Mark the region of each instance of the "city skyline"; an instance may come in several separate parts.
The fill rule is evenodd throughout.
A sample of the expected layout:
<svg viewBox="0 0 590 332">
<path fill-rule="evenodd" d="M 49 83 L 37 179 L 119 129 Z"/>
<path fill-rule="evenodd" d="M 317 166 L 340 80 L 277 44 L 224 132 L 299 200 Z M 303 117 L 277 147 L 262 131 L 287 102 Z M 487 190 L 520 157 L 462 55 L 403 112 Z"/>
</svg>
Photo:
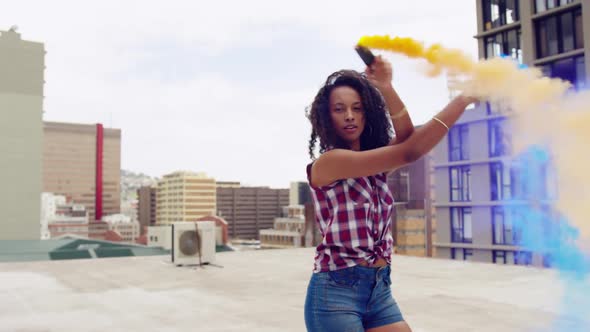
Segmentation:
<svg viewBox="0 0 590 332">
<path fill-rule="evenodd" d="M 47 51 L 44 120 L 86 124 L 103 123 L 105 127 L 122 129 L 121 168 L 155 177 L 180 169 L 205 172 L 219 181 L 239 181 L 247 185 L 286 188 L 290 182 L 305 180 L 305 166 L 309 161 L 307 150 L 309 125 L 304 113 L 321 83 L 329 73 L 342 68 L 364 69 L 352 47 L 361 35 L 386 34 L 414 37 L 427 43 L 440 42 L 449 47 L 458 48 L 476 58 L 476 27 L 473 23 L 474 3 L 466 0 L 448 3 L 425 1 L 407 3 L 375 2 L 369 7 L 353 2 L 325 3 L 299 2 L 294 5 L 257 1 L 246 4 L 208 3 L 206 7 L 192 2 L 184 2 L 165 7 L 142 3 L 117 4 L 117 11 L 112 10 L 114 1 L 93 4 L 28 2 L 11 3 L 0 21 L 0 28 L 5 29 L 16 23 L 23 39 L 43 42 Z M 424 76 L 419 62 L 384 53 L 394 66 L 394 82 L 417 124 L 424 122 L 446 104 L 448 96 L 445 78 L 429 79 Z M 76 14 L 60 17 L 42 13 L 66 11 Z M 424 98 L 424 91 L 429 91 L 429 98 Z"/>
</svg>

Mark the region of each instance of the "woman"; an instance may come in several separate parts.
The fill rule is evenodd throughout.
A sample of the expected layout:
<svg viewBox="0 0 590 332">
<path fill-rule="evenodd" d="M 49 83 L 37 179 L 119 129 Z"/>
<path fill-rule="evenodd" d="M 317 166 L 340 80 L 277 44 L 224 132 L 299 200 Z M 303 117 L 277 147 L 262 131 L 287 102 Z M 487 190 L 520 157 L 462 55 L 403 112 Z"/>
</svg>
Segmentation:
<svg viewBox="0 0 590 332">
<path fill-rule="evenodd" d="M 362 74 L 352 71 L 339 71 L 329 76 L 325 84 L 319 91 L 307 113 L 313 128 L 308 151 L 315 160 L 313 151 L 319 138 L 320 157 L 306 167 L 316 212 L 316 217 L 323 239 L 316 249 L 314 269 L 308 288 L 305 306 L 305 320 L 308 331 L 333 331 L 402 332 L 412 331 L 405 321 L 391 293 L 390 267 L 393 241 L 390 230 L 390 221 L 393 199 L 386 180 L 387 173 L 420 158 L 433 148 L 446 134 L 448 130 L 475 99 L 463 96 L 456 97 L 432 120 L 415 130 L 406 108 L 392 86 L 392 71 L 389 62 L 377 56 L 373 64 Z M 395 131 L 393 140 L 390 119 Z"/>
</svg>

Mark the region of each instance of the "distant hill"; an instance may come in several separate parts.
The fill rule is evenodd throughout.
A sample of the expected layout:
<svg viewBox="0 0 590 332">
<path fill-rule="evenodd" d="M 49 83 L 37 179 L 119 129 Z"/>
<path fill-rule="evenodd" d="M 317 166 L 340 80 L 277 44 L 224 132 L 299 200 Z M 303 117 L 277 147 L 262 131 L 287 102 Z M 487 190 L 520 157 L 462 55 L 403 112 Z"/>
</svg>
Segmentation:
<svg viewBox="0 0 590 332">
<path fill-rule="evenodd" d="M 137 200 L 137 189 L 143 186 L 156 186 L 158 179 L 154 177 L 149 176 L 142 173 L 137 173 L 130 171 L 121 169 L 121 203 L 129 203 Z"/>
</svg>

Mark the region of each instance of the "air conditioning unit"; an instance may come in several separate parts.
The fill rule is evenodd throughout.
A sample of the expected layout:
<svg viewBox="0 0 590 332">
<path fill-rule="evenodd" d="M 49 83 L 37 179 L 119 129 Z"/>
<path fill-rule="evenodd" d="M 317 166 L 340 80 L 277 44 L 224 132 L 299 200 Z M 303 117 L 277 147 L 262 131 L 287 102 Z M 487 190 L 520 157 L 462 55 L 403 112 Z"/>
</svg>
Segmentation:
<svg viewBox="0 0 590 332">
<path fill-rule="evenodd" d="M 172 223 L 172 249 L 171 254 L 172 262 L 177 265 L 200 265 L 214 262 L 216 246 L 215 239 L 215 223 L 211 221 L 202 221 L 200 222 L 176 222 Z"/>
</svg>

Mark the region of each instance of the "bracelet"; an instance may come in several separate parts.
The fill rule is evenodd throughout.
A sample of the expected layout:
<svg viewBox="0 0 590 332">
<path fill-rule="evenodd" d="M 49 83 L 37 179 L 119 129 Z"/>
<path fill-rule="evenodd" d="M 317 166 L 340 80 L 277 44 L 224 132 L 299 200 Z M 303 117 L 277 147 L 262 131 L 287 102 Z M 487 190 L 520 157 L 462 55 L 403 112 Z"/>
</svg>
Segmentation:
<svg viewBox="0 0 590 332">
<path fill-rule="evenodd" d="M 448 132 L 449 130 L 448 124 L 447 126 L 443 121 L 439 119 L 436 116 L 432 118 L 434 120 L 438 122 L 445 127 Z"/>
<path fill-rule="evenodd" d="M 406 112 L 407 114 L 407 108 L 404 106 L 402 110 L 394 115 L 391 115 L 390 113 L 390 117 L 392 120 L 397 119 L 404 115 Z"/>
</svg>

